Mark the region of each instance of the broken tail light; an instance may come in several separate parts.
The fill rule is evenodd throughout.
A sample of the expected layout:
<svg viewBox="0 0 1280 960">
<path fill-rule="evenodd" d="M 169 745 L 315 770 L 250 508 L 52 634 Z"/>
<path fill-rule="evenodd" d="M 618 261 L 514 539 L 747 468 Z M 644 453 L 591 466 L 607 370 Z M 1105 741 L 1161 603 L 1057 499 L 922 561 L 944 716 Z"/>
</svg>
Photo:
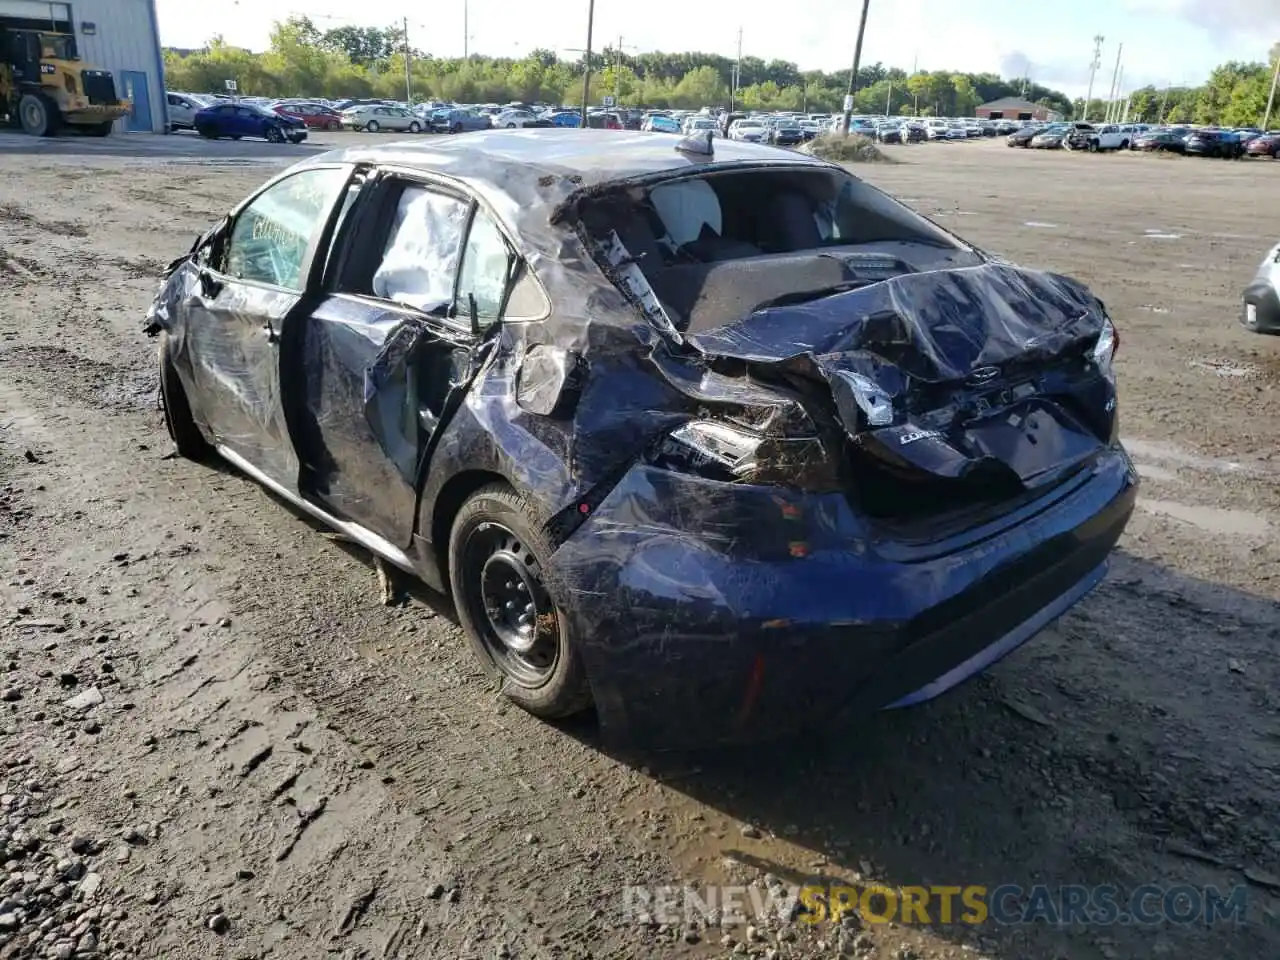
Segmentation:
<svg viewBox="0 0 1280 960">
<path fill-rule="evenodd" d="M 1091 357 L 1098 368 L 1109 380 L 1114 380 L 1113 360 L 1118 349 L 1120 341 L 1118 332 L 1112 321 L 1108 318 L 1104 320 L 1102 329 L 1092 350 Z"/>
<path fill-rule="evenodd" d="M 702 419 L 689 421 L 667 434 L 659 443 L 650 459 L 655 466 L 716 481 L 785 486 L 812 492 L 827 492 L 839 489 L 838 472 L 819 437 L 781 437 L 760 435 L 723 421 Z"/>
</svg>

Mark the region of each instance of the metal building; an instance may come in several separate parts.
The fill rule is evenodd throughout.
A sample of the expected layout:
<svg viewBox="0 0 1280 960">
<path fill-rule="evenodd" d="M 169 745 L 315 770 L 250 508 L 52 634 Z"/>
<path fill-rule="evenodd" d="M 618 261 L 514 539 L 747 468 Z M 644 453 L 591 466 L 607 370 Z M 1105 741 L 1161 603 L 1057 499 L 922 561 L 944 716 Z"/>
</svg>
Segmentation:
<svg viewBox="0 0 1280 960">
<path fill-rule="evenodd" d="M 44 0 L 0 0 L 0 16 L 20 18 L 34 26 L 47 25 L 52 31 L 74 33 L 80 58 L 88 64 L 114 74 L 117 95 L 133 102 L 133 113 L 117 122 L 116 132 L 164 132 L 167 120 L 162 55 L 154 0 L 73 0 L 69 2 L 48 2 Z"/>
</svg>

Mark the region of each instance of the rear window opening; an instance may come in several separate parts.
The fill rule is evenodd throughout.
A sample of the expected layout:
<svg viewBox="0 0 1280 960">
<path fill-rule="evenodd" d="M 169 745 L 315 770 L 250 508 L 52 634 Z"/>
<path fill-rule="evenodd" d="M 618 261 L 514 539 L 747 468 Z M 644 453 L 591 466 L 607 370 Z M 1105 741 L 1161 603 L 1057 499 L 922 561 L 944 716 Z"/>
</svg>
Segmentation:
<svg viewBox="0 0 1280 960">
<path fill-rule="evenodd" d="M 894 263 L 891 273 L 979 264 L 982 258 L 952 236 L 874 188 L 839 170 L 793 167 L 718 171 L 604 192 L 583 200 L 579 215 L 588 234 L 603 244 L 615 232 L 679 330 L 696 333 L 739 320 L 757 306 L 799 294 L 883 279 L 886 256 Z M 870 275 L 852 254 L 871 245 L 881 252 Z"/>
</svg>

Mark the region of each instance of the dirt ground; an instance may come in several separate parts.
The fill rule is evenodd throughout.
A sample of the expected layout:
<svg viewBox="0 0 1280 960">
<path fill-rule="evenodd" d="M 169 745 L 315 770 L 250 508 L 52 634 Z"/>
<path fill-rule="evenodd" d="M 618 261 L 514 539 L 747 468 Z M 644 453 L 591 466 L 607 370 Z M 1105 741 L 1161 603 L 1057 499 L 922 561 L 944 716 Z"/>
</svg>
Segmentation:
<svg viewBox="0 0 1280 960">
<path fill-rule="evenodd" d="M 143 147 L 75 144 L 0 153 L 0 668 L 0 958 L 73 956 L 195 958 L 754 957 L 989 958 L 1257 958 L 1280 955 L 1280 610 L 1280 417 L 1280 339 L 1247 334 L 1237 323 L 1238 298 L 1280 223 L 1280 164 L 1027 152 L 988 142 L 897 147 L 903 162 L 858 172 L 989 251 L 1087 280 L 1117 318 L 1123 435 L 1145 478 L 1141 502 L 1103 586 L 1054 626 L 981 678 L 922 708 L 886 715 L 823 744 L 692 757 L 611 756 L 588 725 L 555 728 L 508 708 L 482 679 L 443 600 L 418 591 L 403 605 L 383 606 L 368 556 L 332 540 L 240 475 L 173 458 L 156 405 L 154 346 L 139 331 L 162 264 L 297 150 L 202 143 L 168 138 L 162 154 Z M 811 878 L 919 885 L 1245 886 L 1247 914 L 1233 923 L 904 925 L 862 924 L 640 925 L 622 914 L 623 887 L 636 884 L 797 883 Z"/>
</svg>

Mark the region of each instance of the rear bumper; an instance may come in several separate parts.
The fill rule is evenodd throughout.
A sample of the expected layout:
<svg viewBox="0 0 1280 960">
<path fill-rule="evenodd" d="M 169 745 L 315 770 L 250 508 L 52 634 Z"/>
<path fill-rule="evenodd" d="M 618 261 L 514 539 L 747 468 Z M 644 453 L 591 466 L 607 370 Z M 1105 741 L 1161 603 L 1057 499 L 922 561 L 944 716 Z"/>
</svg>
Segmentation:
<svg viewBox="0 0 1280 960">
<path fill-rule="evenodd" d="M 755 741 L 846 721 L 848 716 L 929 700 L 1000 659 L 1069 608 L 1097 584 L 1134 507 L 1137 477 L 1122 450 L 1108 450 L 1092 469 L 1028 505 L 950 542 L 911 544 L 874 538 L 842 497 L 701 481 L 642 467 L 635 467 L 555 556 L 591 682 L 603 731 L 609 738 L 672 747 Z"/>
</svg>

